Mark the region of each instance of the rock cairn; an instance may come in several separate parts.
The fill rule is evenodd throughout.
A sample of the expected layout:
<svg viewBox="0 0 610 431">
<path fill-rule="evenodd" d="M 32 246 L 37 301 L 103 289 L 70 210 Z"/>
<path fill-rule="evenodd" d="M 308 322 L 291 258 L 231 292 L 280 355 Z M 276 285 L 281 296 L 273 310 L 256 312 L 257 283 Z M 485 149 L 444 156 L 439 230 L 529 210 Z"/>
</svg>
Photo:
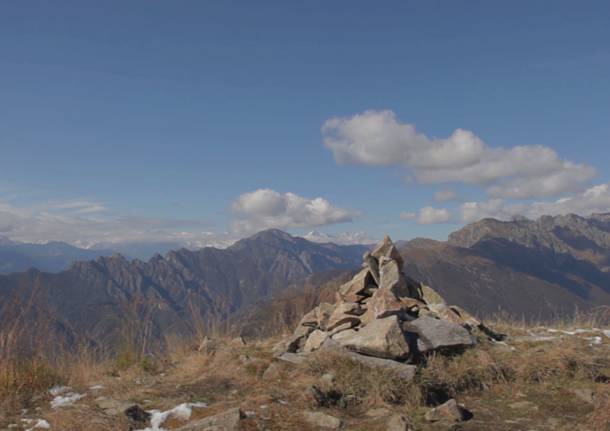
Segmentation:
<svg viewBox="0 0 610 431">
<path fill-rule="evenodd" d="M 287 355 L 337 348 L 368 357 L 403 362 L 417 362 L 422 355 L 435 351 L 460 350 L 477 344 L 477 335 L 495 336 L 492 332 L 472 316 L 459 307 L 449 305 L 431 288 L 406 276 L 402 271 L 403 264 L 402 257 L 387 235 L 374 250 L 365 254 L 362 270 L 337 291 L 335 304 L 322 303 L 303 317 L 287 345 Z"/>
</svg>

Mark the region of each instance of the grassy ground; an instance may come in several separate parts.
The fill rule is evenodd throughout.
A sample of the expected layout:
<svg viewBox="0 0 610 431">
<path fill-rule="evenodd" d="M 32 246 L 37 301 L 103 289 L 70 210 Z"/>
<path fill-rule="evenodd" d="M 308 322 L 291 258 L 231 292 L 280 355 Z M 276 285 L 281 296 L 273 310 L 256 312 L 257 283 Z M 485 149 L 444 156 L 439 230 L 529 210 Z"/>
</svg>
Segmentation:
<svg viewBox="0 0 610 431">
<path fill-rule="evenodd" d="M 371 370 L 347 360 L 339 354 L 324 353 L 314 354 L 305 364 L 295 365 L 273 360 L 274 339 L 244 345 L 231 340 L 220 340 L 216 349 L 200 352 L 188 343 L 175 343 L 166 356 L 144 358 L 126 354 L 100 361 L 82 353 L 51 364 L 40 359 L 0 362 L 0 429 L 26 429 L 30 426 L 21 419 L 46 419 L 53 430 L 129 430 L 130 423 L 122 412 L 126 406 L 137 404 L 148 410 L 167 410 L 186 402 L 205 402 L 209 407 L 192 409 L 192 420 L 237 407 L 250 416 L 241 422 L 242 430 L 313 430 L 303 420 L 303 411 L 321 411 L 342 419 L 348 430 L 385 430 L 387 417 L 393 412 L 408 416 L 415 430 L 587 430 L 602 431 L 610 429 L 610 339 L 600 331 L 570 335 L 555 331 L 597 327 L 598 322 L 565 322 L 554 327 L 555 332 L 538 326 L 497 321 L 493 327 L 509 334 L 506 344 L 484 342 L 456 357 L 431 356 L 419 370 L 414 381 L 406 382 L 390 374 Z M 471 420 L 454 425 L 426 423 L 424 416 L 433 404 L 448 397 L 455 398 L 474 414 Z M 47 391 L 55 385 L 67 385 L 83 397 L 71 406 L 54 409 L 49 406 L 53 396 Z M 311 384 L 330 394 L 328 403 L 321 405 L 310 393 Z M 171 417 L 162 427 L 173 429 L 188 422 Z M 533 335 L 546 338 L 540 342 Z M 272 371 L 264 372 L 273 364 Z"/>
</svg>

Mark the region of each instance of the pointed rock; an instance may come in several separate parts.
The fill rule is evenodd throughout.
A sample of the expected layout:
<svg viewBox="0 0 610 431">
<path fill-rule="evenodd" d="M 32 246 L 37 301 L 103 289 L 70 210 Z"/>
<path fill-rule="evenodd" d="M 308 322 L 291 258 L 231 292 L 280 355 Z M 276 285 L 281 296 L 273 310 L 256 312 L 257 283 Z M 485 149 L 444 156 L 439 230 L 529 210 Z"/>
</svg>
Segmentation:
<svg viewBox="0 0 610 431">
<path fill-rule="evenodd" d="M 347 302 L 356 302 L 366 296 L 365 292 L 368 286 L 374 283 L 373 277 L 369 269 L 366 268 L 361 271 L 351 280 L 340 287 L 338 294 L 341 300 Z"/>
<path fill-rule="evenodd" d="M 391 240 L 389 236 L 386 235 L 383 240 L 370 254 L 380 262 L 382 256 L 396 261 L 402 270 L 403 265 L 403 261 L 402 257 L 395 246 Z"/>
<path fill-rule="evenodd" d="M 298 325 L 292 337 L 288 343 L 287 352 L 294 353 L 302 350 L 310 333 L 314 331 L 314 328 L 310 326 L 306 326 Z"/>
<path fill-rule="evenodd" d="M 379 289 L 390 289 L 397 297 L 410 297 L 410 291 L 408 287 L 406 279 L 397 261 L 384 258 L 380 262 L 380 282 Z"/>
</svg>

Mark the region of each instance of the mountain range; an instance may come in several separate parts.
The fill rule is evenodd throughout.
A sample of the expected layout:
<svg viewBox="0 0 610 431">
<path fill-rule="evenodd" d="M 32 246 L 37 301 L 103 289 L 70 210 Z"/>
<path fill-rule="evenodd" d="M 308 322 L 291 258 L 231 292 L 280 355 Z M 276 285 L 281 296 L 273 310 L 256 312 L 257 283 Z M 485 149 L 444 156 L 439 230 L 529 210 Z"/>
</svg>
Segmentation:
<svg viewBox="0 0 610 431">
<path fill-rule="evenodd" d="M 273 332 L 293 324 L 293 319 L 321 301 L 332 301 L 337 287 L 359 267 L 362 255 L 370 246 L 315 243 L 277 230 L 266 230 L 224 249 L 206 248 L 197 251 L 179 250 L 155 256 L 147 262 L 127 259 L 119 255 L 98 257 L 94 260 L 77 262 L 68 269 L 55 274 L 36 270 L 0 276 L 0 324 L 5 333 L 13 328 L 29 328 L 42 335 L 42 341 L 29 334 L 31 344 L 59 337 L 65 344 L 80 340 L 99 345 L 117 345 L 127 340 L 137 339 L 142 350 L 160 343 L 169 335 L 200 334 L 229 327 L 234 331 L 251 335 Z M 565 216 L 506 222 L 488 219 L 469 225 L 452 234 L 447 242 L 420 239 L 398 242 L 405 263 L 404 270 L 410 277 L 430 285 L 449 301 L 483 317 L 500 312 L 532 320 L 550 319 L 601 306 L 610 306 L 610 215 L 595 215 L 591 217 Z"/>
</svg>

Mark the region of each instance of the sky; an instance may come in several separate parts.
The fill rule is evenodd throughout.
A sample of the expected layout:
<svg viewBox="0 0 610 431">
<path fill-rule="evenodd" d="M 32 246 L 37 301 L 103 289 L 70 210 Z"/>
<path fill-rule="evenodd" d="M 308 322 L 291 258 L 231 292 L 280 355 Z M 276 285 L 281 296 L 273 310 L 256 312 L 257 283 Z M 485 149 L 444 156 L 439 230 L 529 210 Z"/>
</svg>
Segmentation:
<svg viewBox="0 0 610 431">
<path fill-rule="evenodd" d="M 501 219 L 570 213 L 610 212 L 610 4 L 606 1 L 306 1 L 26 1 L 0 1 L 0 235 L 29 243 L 60 240 L 83 246 L 131 241 L 175 241 L 191 247 L 229 242 L 265 228 L 278 228 L 301 235 L 313 230 L 338 241 L 365 241 L 389 234 L 396 239 L 423 237 L 442 239 L 465 224 L 487 216 Z"/>
</svg>

